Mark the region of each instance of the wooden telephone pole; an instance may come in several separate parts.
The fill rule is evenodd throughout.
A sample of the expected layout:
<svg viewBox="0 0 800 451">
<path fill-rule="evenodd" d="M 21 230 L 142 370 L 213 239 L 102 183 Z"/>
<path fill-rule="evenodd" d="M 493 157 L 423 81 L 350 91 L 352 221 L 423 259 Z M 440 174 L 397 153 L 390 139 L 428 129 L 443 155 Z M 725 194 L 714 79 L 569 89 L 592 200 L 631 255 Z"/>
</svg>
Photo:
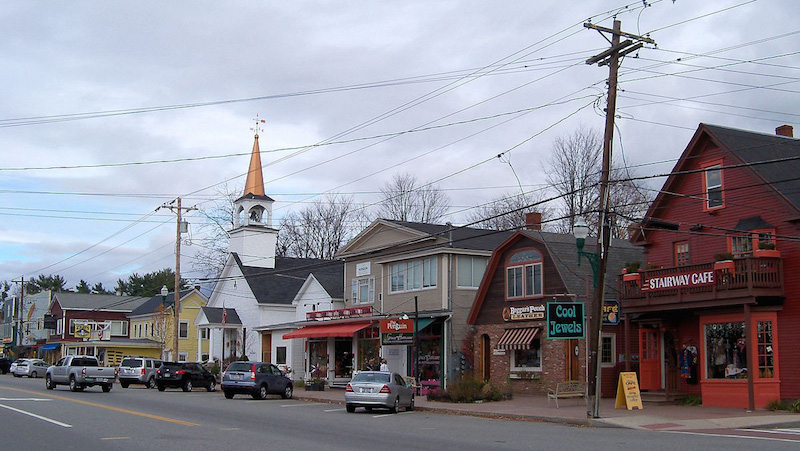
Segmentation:
<svg viewBox="0 0 800 451">
<path fill-rule="evenodd" d="M 174 342 L 173 347 L 174 353 L 172 357 L 175 362 L 179 361 L 179 355 L 180 305 L 180 277 L 181 234 L 188 225 L 185 221 L 182 221 L 182 211 L 187 211 L 197 210 L 197 207 L 181 207 L 181 197 L 176 198 L 177 205 L 165 204 L 156 209 L 165 208 L 177 213 L 176 242 L 175 255 L 176 253 L 175 268 L 174 295 L 174 303 L 173 307 L 174 319 Z"/>
<path fill-rule="evenodd" d="M 609 211 L 608 201 L 609 191 L 608 187 L 611 161 L 617 87 L 618 68 L 620 58 L 641 48 L 644 43 L 655 44 L 652 39 L 627 33 L 621 31 L 621 21 L 614 19 L 613 30 L 589 23 L 584 24 L 585 28 L 594 29 L 602 33 L 611 34 L 610 48 L 588 59 L 586 64 L 609 65 L 608 91 L 600 188 L 599 219 L 599 230 L 597 243 L 598 271 L 592 306 L 589 340 L 589 358 L 588 393 L 590 405 L 586 416 L 592 418 L 600 418 L 601 365 L 600 351 L 602 347 L 602 315 L 605 290 L 605 278 L 607 263 L 607 255 L 610 242 Z M 620 43 L 621 37 L 629 38 Z M 591 333 L 596 334 L 593 341 Z"/>
</svg>

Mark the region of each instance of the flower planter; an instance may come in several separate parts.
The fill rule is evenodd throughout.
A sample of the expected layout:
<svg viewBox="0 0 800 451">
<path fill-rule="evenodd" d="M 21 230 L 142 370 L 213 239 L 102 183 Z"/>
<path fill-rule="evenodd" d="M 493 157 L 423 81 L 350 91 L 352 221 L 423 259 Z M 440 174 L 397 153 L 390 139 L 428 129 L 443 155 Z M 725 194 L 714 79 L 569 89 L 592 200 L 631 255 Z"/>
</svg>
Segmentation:
<svg viewBox="0 0 800 451">
<path fill-rule="evenodd" d="M 755 257 L 776 257 L 776 258 L 781 256 L 780 251 L 773 249 L 756 249 L 753 251 Z"/>
<path fill-rule="evenodd" d="M 641 274 L 637 272 L 633 273 L 627 273 L 623 274 L 623 281 L 628 282 L 637 282 L 637 283 L 641 281 Z"/>
<path fill-rule="evenodd" d="M 306 391 L 324 391 L 325 387 L 325 383 L 313 383 L 307 382 L 305 386 Z"/>
<path fill-rule="evenodd" d="M 735 275 L 735 268 L 733 260 L 724 260 L 715 262 L 714 267 L 714 271 L 728 271 L 731 275 Z"/>
</svg>

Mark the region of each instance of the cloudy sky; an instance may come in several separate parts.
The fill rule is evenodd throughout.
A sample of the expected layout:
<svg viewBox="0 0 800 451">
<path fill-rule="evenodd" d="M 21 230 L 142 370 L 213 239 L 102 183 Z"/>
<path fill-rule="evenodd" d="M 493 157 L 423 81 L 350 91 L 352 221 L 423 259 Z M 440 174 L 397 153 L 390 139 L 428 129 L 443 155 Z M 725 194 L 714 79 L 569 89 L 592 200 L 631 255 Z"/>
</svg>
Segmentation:
<svg viewBox="0 0 800 451">
<path fill-rule="evenodd" d="M 269 2 L 6 2 L 2 8 L 0 118 L 0 281 L 45 274 L 62 274 L 71 288 L 81 279 L 113 287 L 117 279 L 174 265 L 174 215 L 156 207 L 181 195 L 186 205 L 210 208 L 224 183 L 241 190 L 248 164 L 256 115 L 266 121 L 260 140 L 267 193 L 275 199 L 275 220 L 330 191 L 353 196 L 357 203 L 374 203 L 380 186 L 395 173 L 413 173 L 420 181 L 434 181 L 451 196 L 451 222 L 463 224 L 471 208 L 507 193 L 541 190 L 553 140 L 584 126 L 601 130 L 607 68 L 587 65 L 583 62 L 609 45 L 599 33 L 583 28 L 585 20 L 610 28 L 615 13 L 625 31 L 649 36 L 657 42 L 622 61 L 614 159 L 642 176 L 668 172 L 701 121 L 773 134 L 776 126 L 799 123 L 800 29 L 796 4 L 788 0 L 656 0 L 644 2 L 617 0 L 569 2 L 539 1 Z M 189 277 L 197 246 L 187 245 L 183 265 Z M 197 240 L 203 217 L 192 214 L 189 241 Z"/>
</svg>

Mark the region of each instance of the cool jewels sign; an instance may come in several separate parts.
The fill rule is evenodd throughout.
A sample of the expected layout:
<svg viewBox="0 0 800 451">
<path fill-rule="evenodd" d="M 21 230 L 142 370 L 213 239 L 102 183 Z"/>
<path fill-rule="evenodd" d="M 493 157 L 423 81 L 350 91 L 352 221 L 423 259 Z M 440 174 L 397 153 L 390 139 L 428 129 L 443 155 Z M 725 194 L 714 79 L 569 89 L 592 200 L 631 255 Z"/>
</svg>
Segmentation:
<svg viewBox="0 0 800 451">
<path fill-rule="evenodd" d="M 704 270 L 686 273 L 651 277 L 643 283 L 642 290 L 649 291 L 665 290 L 669 289 L 689 287 L 710 285 L 714 283 L 714 270 Z"/>
<path fill-rule="evenodd" d="M 547 336 L 551 339 L 579 339 L 584 338 L 585 323 L 584 308 L 584 303 L 547 303 Z"/>
</svg>

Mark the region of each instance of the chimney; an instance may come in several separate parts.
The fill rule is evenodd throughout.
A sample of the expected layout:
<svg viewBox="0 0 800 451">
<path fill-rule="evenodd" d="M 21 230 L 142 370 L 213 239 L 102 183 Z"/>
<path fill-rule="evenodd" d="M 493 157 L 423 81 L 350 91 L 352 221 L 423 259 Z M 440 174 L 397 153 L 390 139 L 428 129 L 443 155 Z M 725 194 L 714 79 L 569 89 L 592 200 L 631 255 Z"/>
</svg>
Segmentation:
<svg viewBox="0 0 800 451">
<path fill-rule="evenodd" d="M 793 127 L 790 125 L 781 125 L 775 129 L 776 135 L 788 137 L 793 137 Z"/>
<path fill-rule="evenodd" d="M 541 226 L 542 214 L 539 212 L 529 212 L 525 214 L 525 229 L 530 230 L 541 230 Z"/>
<path fill-rule="evenodd" d="M 198 291 L 202 290 L 201 289 L 201 287 L 198 283 L 197 285 L 194 285 L 194 289 Z"/>
</svg>

